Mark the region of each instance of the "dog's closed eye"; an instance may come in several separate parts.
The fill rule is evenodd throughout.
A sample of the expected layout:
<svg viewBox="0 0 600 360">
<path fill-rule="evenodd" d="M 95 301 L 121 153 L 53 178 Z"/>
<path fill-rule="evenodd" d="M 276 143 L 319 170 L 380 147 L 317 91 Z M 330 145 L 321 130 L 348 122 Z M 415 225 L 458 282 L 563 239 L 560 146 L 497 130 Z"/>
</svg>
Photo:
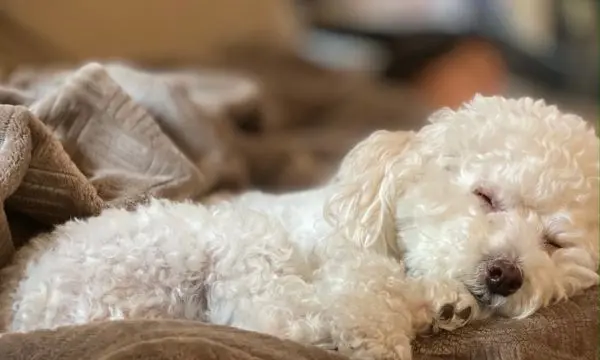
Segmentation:
<svg viewBox="0 0 600 360">
<path fill-rule="evenodd" d="M 477 189 L 472 192 L 479 198 L 485 210 L 489 212 L 496 212 L 501 210 L 499 203 L 492 192 L 482 189 Z"/>
<path fill-rule="evenodd" d="M 550 254 L 554 253 L 553 252 L 562 248 L 562 246 L 558 244 L 556 240 L 551 236 L 547 234 L 544 234 L 543 238 L 543 242 L 544 250 Z"/>
</svg>

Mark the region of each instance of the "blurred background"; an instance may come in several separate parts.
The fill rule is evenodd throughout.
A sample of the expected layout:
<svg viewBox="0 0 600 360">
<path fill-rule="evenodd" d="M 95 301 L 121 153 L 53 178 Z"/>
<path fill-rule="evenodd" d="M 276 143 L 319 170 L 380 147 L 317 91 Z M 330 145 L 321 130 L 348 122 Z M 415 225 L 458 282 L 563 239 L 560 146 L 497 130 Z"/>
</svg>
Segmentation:
<svg viewBox="0 0 600 360">
<path fill-rule="evenodd" d="M 195 0 L 102 0 L 0 0 L 0 79 L 21 67 L 117 58 L 155 67 L 226 67 L 251 73 L 279 107 L 279 129 L 287 128 L 285 137 L 274 132 L 269 146 L 262 138 L 260 146 L 250 146 L 246 153 L 258 152 L 256 161 L 250 161 L 254 184 L 275 188 L 307 186 L 315 182 L 311 174 L 322 173 L 321 164 L 334 162 L 360 137 L 376 128 L 414 129 L 422 125 L 429 110 L 444 106 L 456 107 L 477 93 L 545 98 L 596 123 L 598 90 L 598 0 Z M 264 115 L 256 109 L 238 116 L 237 126 L 245 133 L 256 133 L 260 127 L 251 124 Z M 293 145 L 305 155 L 290 160 Z M 267 172 L 265 164 L 281 164 Z"/>
<path fill-rule="evenodd" d="M 208 56 L 224 43 L 265 42 L 294 48 L 304 57 L 324 66 L 356 71 L 385 80 L 415 86 L 435 105 L 457 104 L 477 92 L 538 93 L 585 109 L 598 96 L 598 0 L 592 0 L 245 0 L 205 1 L 131 0 L 125 2 L 113 0 L 95 1 L 61 0 L 0 0 L 0 62 L 5 68 L 27 62 L 53 61 L 80 58 L 117 57 L 148 60 L 165 59 L 197 60 Z"/>
<path fill-rule="evenodd" d="M 471 97 L 473 92 L 498 93 L 513 95 L 527 94 L 585 107 L 585 101 L 594 102 L 598 94 L 598 39 L 597 18 L 599 1 L 592 0 L 346 0 L 299 1 L 305 4 L 307 22 L 312 25 L 311 35 L 305 46 L 311 57 L 334 66 L 344 66 L 369 71 L 391 81 L 408 81 L 420 88 L 435 105 L 455 105 Z"/>
</svg>

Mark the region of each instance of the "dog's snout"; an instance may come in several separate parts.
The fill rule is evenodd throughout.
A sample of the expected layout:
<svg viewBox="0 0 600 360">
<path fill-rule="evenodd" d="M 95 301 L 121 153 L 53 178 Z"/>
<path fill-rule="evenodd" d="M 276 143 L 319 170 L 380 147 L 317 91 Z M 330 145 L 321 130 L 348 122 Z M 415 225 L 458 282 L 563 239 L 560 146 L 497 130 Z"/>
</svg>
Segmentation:
<svg viewBox="0 0 600 360">
<path fill-rule="evenodd" d="M 502 296 L 510 296 L 520 289 L 523 283 L 523 277 L 521 269 L 517 265 L 510 261 L 504 260 L 497 260 L 490 263 L 487 270 L 486 285 L 490 293 Z"/>
</svg>

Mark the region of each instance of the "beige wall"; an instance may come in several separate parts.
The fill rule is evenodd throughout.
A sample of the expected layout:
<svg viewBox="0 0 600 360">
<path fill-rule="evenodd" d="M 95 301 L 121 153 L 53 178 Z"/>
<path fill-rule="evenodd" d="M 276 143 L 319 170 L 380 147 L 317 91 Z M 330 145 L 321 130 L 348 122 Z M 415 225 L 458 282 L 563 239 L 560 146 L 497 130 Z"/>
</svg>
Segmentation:
<svg viewBox="0 0 600 360">
<path fill-rule="evenodd" d="M 11 21 L 60 51 L 78 59 L 93 57 L 124 57 L 140 59 L 189 58 L 204 57 L 216 48 L 232 41 L 253 40 L 287 44 L 295 38 L 295 28 L 294 17 L 291 12 L 291 1 L 283 0 L 3 0 L 3 10 Z M 18 31 L 12 30 L 9 35 L 19 37 Z"/>
</svg>

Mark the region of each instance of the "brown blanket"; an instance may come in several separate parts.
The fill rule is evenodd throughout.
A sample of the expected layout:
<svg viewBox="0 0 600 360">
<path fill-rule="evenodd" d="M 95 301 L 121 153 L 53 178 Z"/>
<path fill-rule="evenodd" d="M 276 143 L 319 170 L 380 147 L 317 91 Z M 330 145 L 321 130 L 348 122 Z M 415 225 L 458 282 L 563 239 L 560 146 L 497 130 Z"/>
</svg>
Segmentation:
<svg viewBox="0 0 600 360">
<path fill-rule="evenodd" d="M 236 329 L 187 321 L 162 320 L 104 322 L 81 326 L 67 327 L 54 331 L 39 331 L 28 334 L 7 334 L 0 337 L 0 346 L 3 360 L 26 360 L 41 358 L 45 360 L 123 360 L 127 359 L 200 360 L 343 360 L 341 356 L 268 336 Z M 597 343 L 596 325 L 598 292 L 594 291 L 561 305 L 545 309 L 533 317 L 522 321 L 497 321 L 484 325 L 469 327 L 453 333 L 428 339 L 417 343 L 415 360 L 468 359 L 478 360 L 491 359 L 596 359 Z"/>
<path fill-rule="evenodd" d="M 284 341 L 268 336 L 252 332 L 248 332 L 226 327 L 202 324 L 197 322 L 168 320 L 158 321 L 147 320 L 141 321 L 104 322 L 84 326 L 66 327 L 56 331 L 41 331 L 30 334 L 11 334 L 0 337 L 0 346 L 3 360 L 29 360 L 35 358 L 47 360 L 128 360 L 132 359 L 155 360 L 344 360 L 343 357 L 312 347 L 307 347 L 288 341 Z"/>
<path fill-rule="evenodd" d="M 93 63 L 72 70 L 46 72 L 20 72 L 11 77 L 0 91 L 0 105 L 0 118 L 0 267 L 8 261 L 14 250 L 35 233 L 74 217 L 93 216 L 107 206 L 129 207 L 151 196 L 212 202 L 221 191 L 253 187 L 276 190 L 313 185 L 326 178 L 349 147 L 362 136 L 376 128 L 414 128 L 423 119 L 422 112 L 406 105 L 415 102 L 407 93 L 297 64 L 290 69 L 262 61 L 239 66 L 246 74 L 197 71 L 185 71 L 151 74 L 118 64 L 104 65 Z M 142 322 L 82 326 L 51 332 L 40 332 L 27 335 L 5 335 L 0 338 L 3 359 L 102 359 L 151 358 L 172 359 L 281 359 L 324 358 L 324 353 L 249 333 L 198 324 L 170 322 L 152 322 L 152 329 Z M 597 320 L 597 292 L 595 288 L 578 299 L 553 306 L 524 321 L 497 321 L 418 341 L 416 357 L 424 359 L 592 359 L 595 355 Z"/>
</svg>

